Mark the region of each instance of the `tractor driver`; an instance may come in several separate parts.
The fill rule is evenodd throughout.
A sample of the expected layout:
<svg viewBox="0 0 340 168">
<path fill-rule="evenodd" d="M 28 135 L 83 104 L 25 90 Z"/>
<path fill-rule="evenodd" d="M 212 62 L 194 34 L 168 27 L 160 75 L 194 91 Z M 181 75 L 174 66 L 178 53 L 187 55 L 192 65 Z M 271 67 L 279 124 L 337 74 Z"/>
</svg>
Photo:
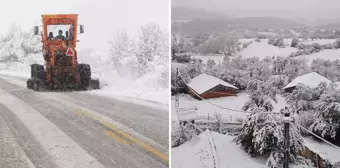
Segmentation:
<svg viewBox="0 0 340 168">
<path fill-rule="evenodd" d="M 48 38 L 49 40 L 53 40 L 54 36 L 53 38 L 53 32 L 50 32 Z"/>
<path fill-rule="evenodd" d="M 58 34 L 55 38 L 56 39 L 66 40 L 65 39 L 65 38 L 62 34 L 63 32 L 64 31 L 60 30 L 59 29 Z"/>
</svg>

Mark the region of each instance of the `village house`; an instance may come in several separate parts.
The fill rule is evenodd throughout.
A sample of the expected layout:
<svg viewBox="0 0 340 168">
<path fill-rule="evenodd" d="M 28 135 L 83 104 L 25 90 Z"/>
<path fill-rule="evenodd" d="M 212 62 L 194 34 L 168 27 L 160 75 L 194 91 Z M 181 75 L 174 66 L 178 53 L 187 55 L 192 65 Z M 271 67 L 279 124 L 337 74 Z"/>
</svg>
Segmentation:
<svg viewBox="0 0 340 168">
<path fill-rule="evenodd" d="M 187 93 L 192 95 L 197 98 L 199 98 L 196 94 L 205 99 L 222 97 L 231 96 L 236 96 L 238 88 L 229 83 L 215 77 L 206 74 L 202 74 L 192 79 L 189 84 L 188 83 L 189 88 L 187 88 Z"/>
<path fill-rule="evenodd" d="M 315 72 L 311 72 L 304 75 L 300 76 L 297 77 L 284 87 L 283 90 L 290 93 L 295 89 L 298 84 L 302 84 L 309 87 L 314 88 L 318 87 L 319 84 L 323 82 L 327 84 L 327 85 L 331 83 L 331 81 L 323 76 Z"/>
</svg>

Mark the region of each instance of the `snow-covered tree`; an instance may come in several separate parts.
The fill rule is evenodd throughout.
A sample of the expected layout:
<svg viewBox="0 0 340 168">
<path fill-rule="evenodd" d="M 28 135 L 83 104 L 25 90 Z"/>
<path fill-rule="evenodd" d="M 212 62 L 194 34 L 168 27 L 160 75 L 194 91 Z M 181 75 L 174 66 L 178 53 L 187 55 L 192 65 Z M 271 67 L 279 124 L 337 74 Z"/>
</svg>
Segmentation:
<svg viewBox="0 0 340 168">
<path fill-rule="evenodd" d="M 316 114 L 317 119 L 315 121 L 310 127 L 311 130 L 316 133 L 320 135 L 326 139 L 331 140 L 336 143 L 339 144 L 340 138 L 340 91 L 339 87 L 335 84 L 333 84 L 321 95 L 320 99 L 315 106 L 317 110 L 317 116 Z"/>
<path fill-rule="evenodd" d="M 111 41 L 109 41 L 110 48 L 109 49 L 109 54 L 111 55 L 111 59 L 113 68 L 118 69 L 120 69 L 122 65 L 122 62 L 125 58 L 130 57 L 134 55 L 133 50 L 132 42 L 129 38 L 126 31 L 123 29 L 121 30 L 117 30 L 117 31 L 114 35 Z"/>
<path fill-rule="evenodd" d="M 339 49 L 340 47 L 340 39 L 337 39 L 334 44 L 334 48 L 337 49 Z"/>
<path fill-rule="evenodd" d="M 192 63 L 188 64 L 187 68 L 186 66 L 186 71 L 190 77 L 191 79 L 201 74 L 202 74 L 203 66 L 202 60 L 198 59 L 194 59 L 193 58 Z"/>
<path fill-rule="evenodd" d="M 207 62 L 207 67 L 208 69 L 212 69 L 216 64 L 215 61 L 209 58 Z"/>
<path fill-rule="evenodd" d="M 274 108 L 271 102 L 273 100 L 275 100 L 276 94 L 276 89 L 270 89 L 270 86 L 263 82 L 258 80 L 252 80 L 248 85 L 247 89 L 250 94 L 250 100 L 244 104 L 243 110 L 249 111 L 251 114 L 246 117 L 243 121 L 242 126 L 242 131 L 235 140 L 242 145 L 245 151 L 249 153 L 253 156 L 269 156 L 266 163 L 268 167 L 274 168 L 278 168 L 283 161 L 284 149 L 284 140 L 283 119 L 280 114 L 275 114 L 271 113 Z M 301 159 L 300 154 L 303 150 L 303 140 L 297 127 L 291 124 L 290 133 L 290 161 L 297 164 Z"/>
<path fill-rule="evenodd" d="M 19 62 L 26 58 L 28 55 L 40 53 L 42 49 L 41 36 L 35 35 L 34 36 L 33 29 L 31 29 L 27 31 L 23 29 L 18 25 L 14 24 L 10 26 L 8 33 L 1 37 L 0 42 L 0 60 L 3 62 Z"/>
<path fill-rule="evenodd" d="M 173 147 L 177 147 L 190 140 L 197 135 L 196 130 L 191 127 L 192 126 L 188 124 L 186 125 L 181 125 L 178 123 L 173 121 L 172 123 L 171 136 L 171 146 Z"/>
<path fill-rule="evenodd" d="M 151 71 L 147 69 L 154 67 L 149 65 L 147 64 L 151 62 L 156 58 L 154 57 L 161 57 L 163 53 L 169 51 L 167 50 L 168 46 L 167 45 L 168 41 L 163 37 L 166 37 L 157 24 L 148 24 L 141 27 L 139 34 L 138 49 L 136 53 L 138 63 L 138 67 L 140 75 L 141 75 L 149 71 Z"/>
<path fill-rule="evenodd" d="M 183 38 L 181 38 L 178 34 L 172 34 L 171 39 L 171 56 L 173 57 L 176 55 L 174 54 L 181 53 L 183 52 L 184 42 Z"/>
<path fill-rule="evenodd" d="M 298 85 L 293 91 L 290 95 L 289 93 L 286 99 L 287 99 L 287 103 L 289 104 L 297 110 L 300 111 L 308 111 L 313 110 L 313 102 L 315 99 L 313 100 L 312 89 L 304 85 Z"/>
<path fill-rule="evenodd" d="M 292 47 L 296 48 L 299 42 L 297 38 L 293 38 L 295 39 L 292 39 L 291 46 Z"/>
</svg>

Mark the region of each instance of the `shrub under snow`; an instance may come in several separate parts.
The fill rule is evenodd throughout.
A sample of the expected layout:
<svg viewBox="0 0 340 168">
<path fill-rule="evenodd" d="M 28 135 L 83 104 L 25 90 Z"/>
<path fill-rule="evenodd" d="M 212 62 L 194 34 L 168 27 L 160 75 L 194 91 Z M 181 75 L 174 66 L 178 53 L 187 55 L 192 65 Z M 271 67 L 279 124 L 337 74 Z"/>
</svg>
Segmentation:
<svg viewBox="0 0 340 168">
<path fill-rule="evenodd" d="M 276 93 L 267 89 L 265 84 L 260 81 L 255 81 L 249 85 L 247 90 L 250 90 L 250 100 L 244 105 L 243 110 L 248 110 L 252 113 L 242 122 L 242 130 L 240 134 L 236 139 L 237 142 L 241 144 L 245 151 L 253 156 L 269 156 L 266 161 L 266 165 L 272 168 L 278 168 L 283 161 L 284 153 L 284 137 L 283 116 L 276 114 L 268 114 L 273 111 L 273 106 L 270 101 L 271 101 L 271 97 L 275 97 Z M 294 124 L 290 124 L 290 162 L 297 163 L 302 160 L 300 153 L 304 150 L 303 141 L 299 130 Z"/>
<path fill-rule="evenodd" d="M 317 117 L 313 124 L 309 127 L 314 133 L 318 134 L 328 140 L 330 140 L 335 143 L 339 145 L 340 145 L 340 89 L 336 86 L 330 86 L 321 96 L 319 101 L 318 102 L 315 106 L 318 112 L 317 113 L 316 117 Z"/>
<path fill-rule="evenodd" d="M 153 74 L 157 73 L 158 75 L 159 82 L 164 88 L 168 87 L 169 72 L 168 63 L 169 62 L 168 43 L 167 35 L 162 31 L 158 25 L 154 24 L 147 24 L 149 25 L 142 26 L 139 32 L 137 39 L 133 39 L 127 35 L 126 31 L 118 31 L 110 42 L 110 59 L 109 61 L 112 68 L 118 71 L 121 75 L 128 76 L 132 76 L 132 78 L 140 78 L 148 74 Z"/>
</svg>

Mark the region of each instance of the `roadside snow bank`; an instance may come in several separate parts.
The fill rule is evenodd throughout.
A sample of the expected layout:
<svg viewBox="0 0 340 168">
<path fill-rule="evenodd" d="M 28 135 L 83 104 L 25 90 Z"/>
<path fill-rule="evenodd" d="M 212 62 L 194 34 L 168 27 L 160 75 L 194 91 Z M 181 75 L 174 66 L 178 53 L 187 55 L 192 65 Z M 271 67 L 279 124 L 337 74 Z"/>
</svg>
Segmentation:
<svg viewBox="0 0 340 168">
<path fill-rule="evenodd" d="M 161 82 L 162 74 L 169 71 L 167 66 L 161 65 L 155 65 L 154 70 L 149 73 L 138 78 L 131 76 L 128 72 L 118 71 L 113 68 L 109 63 L 109 56 L 96 55 L 93 51 L 88 49 L 84 49 L 79 51 L 79 63 L 88 63 L 91 65 L 92 73 L 92 78 L 96 78 L 100 80 L 101 89 L 92 91 L 92 93 L 98 94 L 115 98 L 122 96 L 126 98 L 130 98 L 146 100 L 150 102 L 166 105 L 168 105 L 169 96 L 169 87 Z M 121 98 L 125 101 L 127 99 Z"/>
<path fill-rule="evenodd" d="M 116 70 L 107 69 L 98 72 L 99 78 L 101 85 L 102 89 L 93 91 L 95 93 L 108 96 L 120 96 L 131 97 L 139 99 L 147 100 L 164 104 L 168 104 L 168 100 L 169 90 L 168 88 L 164 88 L 160 86 L 158 81 L 159 79 L 159 73 L 155 72 L 149 74 L 142 77 L 138 79 L 130 79 L 132 78 L 122 76 L 115 71 Z"/>
</svg>

